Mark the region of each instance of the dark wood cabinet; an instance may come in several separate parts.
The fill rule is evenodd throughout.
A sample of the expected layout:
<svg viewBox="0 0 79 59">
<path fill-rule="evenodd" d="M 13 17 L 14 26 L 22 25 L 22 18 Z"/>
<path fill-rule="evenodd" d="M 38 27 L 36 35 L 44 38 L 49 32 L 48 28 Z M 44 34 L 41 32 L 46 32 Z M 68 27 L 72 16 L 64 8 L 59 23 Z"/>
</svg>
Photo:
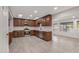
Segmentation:
<svg viewBox="0 0 79 59">
<path fill-rule="evenodd" d="M 42 26 L 46 26 L 46 21 L 44 17 L 41 21 Z"/>
<path fill-rule="evenodd" d="M 28 22 L 29 26 L 34 26 L 32 27 L 36 26 L 36 20 L 29 20 L 29 24 Z"/>
<path fill-rule="evenodd" d="M 41 23 L 42 25 L 43 26 L 51 26 L 52 24 L 52 15 L 46 15 L 46 16 L 39 18 L 36 23 L 39 27 L 40 25 Z"/>
<path fill-rule="evenodd" d="M 32 36 L 38 36 L 39 35 L 39 31 L 33 30 L 31 30 L 30 33 Z"/>
<path fill-rule="evenodd" d="M 51 26 L 52 24 L 52 16 L 47 16 L 45 19 L 45 21 L 46 25 Z"/>
<path fill-rule="evenodd" d="M 36 22 L 36 26 L 38 26 L 39 28 L 40 24 L 40 20 L 37 19 Z"/>
<path fill-rule="evenodd" d="M 19 24 L 19 20 L 15 19 L 13 21 L 13 25 L 16 26 L 20 25 Z"/>
<path fill-rule="evenodd" d="M 11 44 L 13 36 L 13 33 L 11 32 L 9 32 L 8 36 L 9 34 L 9 46 Z"/>
<path fill-rule="evenodd" d="M 35 36 L 36 32 L 35 34 L 35 30 L 31 30 L 30 33 L 31 36 Z"/>
<path fill-rule="evenodd" d="M 14 18 L 13 22 L 14 26 L 25 26 L 25 19 L 15 18 Z"/>
<path fill-rule="evenodd" d="M 52 32 L 41 31 L 33 30 L 31 32 L 32 37 L 33 36 L 37 36 L 37 37 L 46 41 L 48 41 L 52 40 Z"/>
<path fill-rule="evenodd" d="M 30 24 L 29 19 L 25 19 L 24 22 L 25 27 L 26 26 L 27 26 L 31 25 L 29 24 L 29 22 Z"/>
<path fill-rule="evenodd" d="M 14 19 L 14 23 L 13 21 L 14 26 L 40 26 L 41 23 L 43 27 L 44 26 L 51 26 L 52 24 L 52 15 L 47 15 L 45 16 L 40 18 L 36 20 L 28 19 L 15 18 Z"/>
<path fill-rule="evenodd" d="M 52 40 L 52 32 L 43 32 L 43 40 L 48 41 Z"/>
<path fill-rule="evenodd" d="M 25 31 L 21 30 L 16 30 L 18 31 L 13 31 L 13 35 L 14 39 L 16 37 L 24 37 L 25 35 Z"/>
<path fill-rule="evenodd" d="M 52 32 L 51 32 L 39 31 L 39 33 L 37 37 L 38 37 L 46 41 L 51 41 L 52 39 Z"/>
<path fill-rule="evenodd" d="M 40 18 L 36 20 L 28 19 L 14 18 L 13 22 L 14 26 L 18 26 L 16 27 L 21 26 L 26 26 L 39 27 L 41 23 L 42 26 L 52 26 L 52 15 L 47 15 L 45 16 Z M 31 33 L 28 35 L 30 35 L 36 36 L 46 41 L 48 41 L 52 40 L 52 32 L 40 31 L 36 30 L 32 30 L 28 33 Z M 13 37 L 24 37 L 25 35 L 25 31 L 21 30 L 16 30 L 14 31 L 13 32 Z"/>
</svg>

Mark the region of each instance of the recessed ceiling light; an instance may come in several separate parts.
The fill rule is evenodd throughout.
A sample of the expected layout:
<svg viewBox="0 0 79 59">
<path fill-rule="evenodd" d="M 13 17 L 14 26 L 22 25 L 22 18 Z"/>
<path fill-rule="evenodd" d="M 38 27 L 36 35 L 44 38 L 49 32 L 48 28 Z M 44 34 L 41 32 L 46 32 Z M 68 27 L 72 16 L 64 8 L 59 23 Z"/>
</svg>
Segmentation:
<svg viewBox="0 0 79 59">
<path fill-rule="evenodd" d="M 54 7 L 54 10 L 57 10 L 58 8 L 59 7 Z"/>
<path fill-rule="evenodd" d="M 32 15 L 28 15 L 31 17 L 32 17 Z"/>
<path fill-rule="evenodd" d="M 21 18 L 24 16 L 22 14 L 18 14 L 18 17 Z"/>
<path fill-rule="evenodd" d="M 77 18 L 74 16 L 72 16 L 72 18 Z"/>
<path fill-rule="evenodd" d="M 34 13 L 38 13 L 38 11 L 36 10 L 34 10 Z"/>
</svg>

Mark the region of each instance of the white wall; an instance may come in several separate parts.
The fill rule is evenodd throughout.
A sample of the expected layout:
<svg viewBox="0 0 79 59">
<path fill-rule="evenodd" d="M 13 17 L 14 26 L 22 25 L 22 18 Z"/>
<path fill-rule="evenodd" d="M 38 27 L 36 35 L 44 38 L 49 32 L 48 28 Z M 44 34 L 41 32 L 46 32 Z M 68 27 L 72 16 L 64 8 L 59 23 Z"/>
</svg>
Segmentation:
<svg viewBox="0 0 79 59">
<path fill-rule="evenodd" d="M 9 8 L 9 15 L 10 21 L 9 32 L 12 32 L 13 30 L 13 16 Z"/>
<path fill-rule="evenodd" d="M 9 52 L 8 37 L 7 35 L 8 33 L 8 7 L 3 7 L 3 9 L 0 5 L 0 53 L 3 52 L 1 53 L 5 52 Z"/>
<path fill-rule="evenodd" d="M 79 7 L 74 7 L 74 8 L 64 11 L 53 16 L 55 17 L 52 18 L 61 20 L 64 19 L 66 20 L 72 18 L 72 16 L 74 16 L 79 17 Z"/>
</svg>

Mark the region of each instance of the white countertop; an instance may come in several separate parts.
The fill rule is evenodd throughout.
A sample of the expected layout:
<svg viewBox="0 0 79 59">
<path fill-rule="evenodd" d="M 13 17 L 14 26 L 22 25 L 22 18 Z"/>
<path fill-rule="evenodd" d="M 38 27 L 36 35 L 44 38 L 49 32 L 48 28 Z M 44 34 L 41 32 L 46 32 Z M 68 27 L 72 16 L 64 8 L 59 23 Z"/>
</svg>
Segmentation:
<svg viewBox="0 0 79 59">
<path fill-rule="evenodd" d="M 25 30 L 23 29 L 28 28 L 29 30 L 33 30 L 44 31 L 48 31 L 46 32 L 52 31 L 52 26 L 44 26 L 40 28 L 41 27 L 33 27 L 25 26 L 23 27 L 14 27 L 13 30 Z"/>
</svg>

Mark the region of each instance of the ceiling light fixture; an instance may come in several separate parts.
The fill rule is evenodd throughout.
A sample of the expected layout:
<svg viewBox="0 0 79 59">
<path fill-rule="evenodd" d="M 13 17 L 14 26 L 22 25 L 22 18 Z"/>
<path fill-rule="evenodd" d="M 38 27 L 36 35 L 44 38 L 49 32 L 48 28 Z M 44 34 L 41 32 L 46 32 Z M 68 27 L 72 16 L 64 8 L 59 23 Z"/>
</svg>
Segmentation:
<svg viewBox="0 0 79 59">
<path fill-rule="evenodd" d="M 31 17 L 32 17 L 32 15 L 28 15 Z"/>
<path fill-rule="evenodd" d="M 34 10 L 34 13 L 38 13 L 38 11 L 36 10 Z"/>
<path fill-rule="evenodd" d="M 72 18 L 77 18 L 74 16 L 72 16 Z"/>
<path fill-rule="evenodd" d="M 59 7 L 54 7 L 54 10 L 57 10 L 58 8 Z"/>
<path fill-rule="evenodd" d="M 18 17 L 21 18 L 24 16 L 21 14 L 19 14 Z"/>
</svg>

